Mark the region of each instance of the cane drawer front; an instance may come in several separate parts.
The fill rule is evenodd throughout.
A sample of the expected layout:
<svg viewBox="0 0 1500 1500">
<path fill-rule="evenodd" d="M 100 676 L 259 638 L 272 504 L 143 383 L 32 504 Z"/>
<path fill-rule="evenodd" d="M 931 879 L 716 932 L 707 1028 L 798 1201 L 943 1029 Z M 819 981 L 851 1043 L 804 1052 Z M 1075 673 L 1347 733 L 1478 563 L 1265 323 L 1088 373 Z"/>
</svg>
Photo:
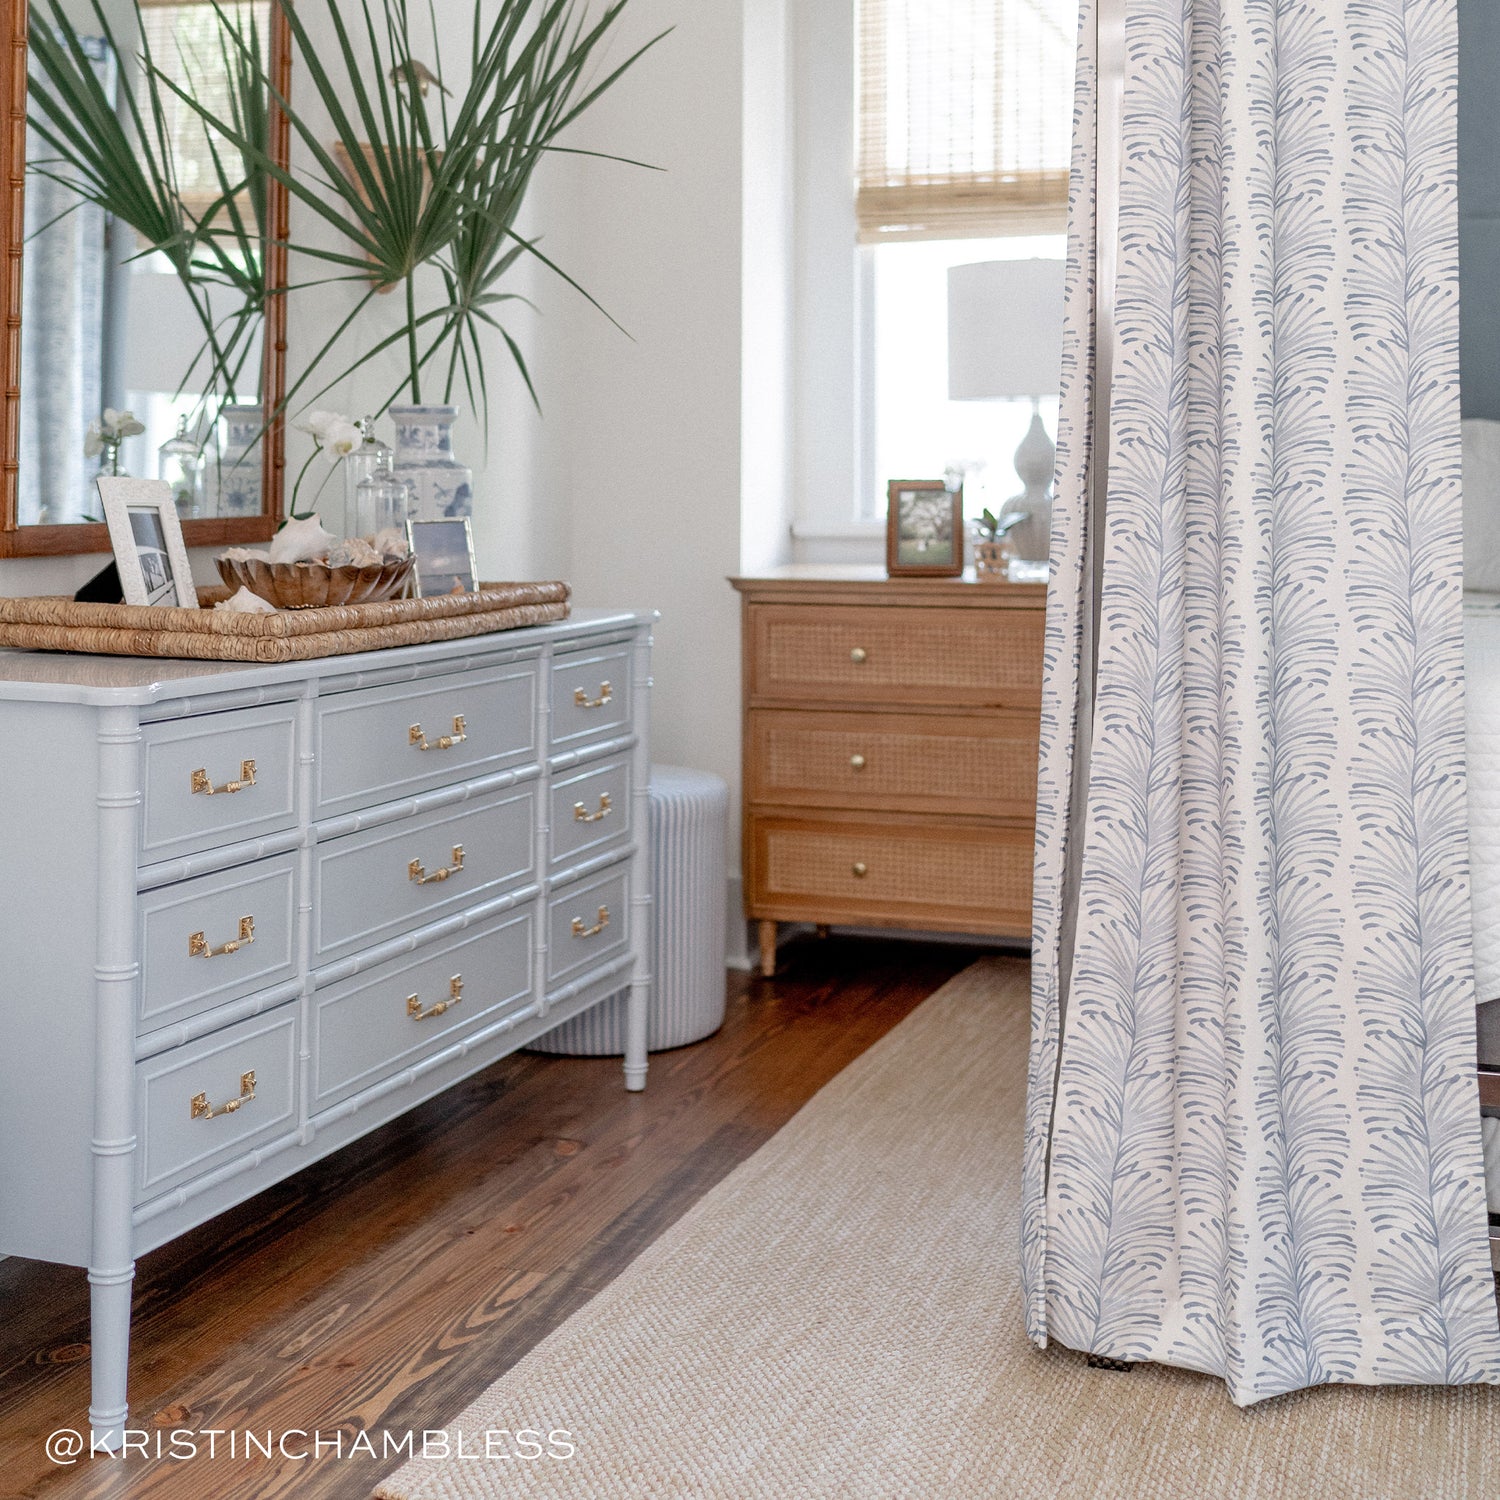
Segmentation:
<svg viewBox="0 0 1500 1500">
<path fill-rule="evenodd" d="M 630 647 L 620 646 L 560 653 L 553 659 L 550 697 L 551 742 L 554 749 L 570 749 L 592 740 L 621 734 L 631 721 L 632 680 Z"/>
<path fill-rule="evenodd" d="M 886 706 L 905 705 L 1032 708 L 1040 702 L 1044 618 L 1040 611 L 885 607 L 870 605 L 794 605 L 753 603 L 748 610 L 751 637 L 751 696 L 756 700 L 831 705 L 860 702 Z"/>
<path fill-rule="evenodd" d="M 1026 819 L 1034 817 L 1038 752 L 1038 716 L 1004 710 L 969 716 L 865 712 L 751 710 L 749 723 L 748 794 L 750 802 L 794 806 L 970 814 Z"/>
<path fill-rule="evenodd" d="M 296 1128 L 297 1006 L 294 1002 L 137 1063 L 137 1202 L 145 1201 L 237 1158 Z"/>
<path fill-rule="evenodd" d="M 395 960 L 316 993 L 313 1002 L 314 1112 L 323 1110 L 502 1018 L 523 1010 L 531 999 L 531 959 L 534 937 L 534 904 L 461 936 L 420 948 L 414 957 Z"/>
<path fill-rule="evenodd" d="M 295 704 L 281 703 L 147 724 L 143 731 L 142 799 L 140 857 L 148 864 L 279 832 L 295 825 Z"/>
<path fill-rule="evenodd" d="M 1032 827 L 972 826 L 950 822 L 781 817 L 752 818 L 752 901 L 759 912 L 785 920 L 844 921 L 1022 936 L 1030 934 L 1033 839 Z"/>
<path fill-rule="evenodd" d="M 525 784 L 318 844 L 315 863 L 314 942 L 317 962 L 326 963 L 487 900 L 535 875 L 535 785 Z"/>
<path fill-rule="evenodd" d="M 629 756 L 591 764 L 584 770 L 555 781 L 551 791 L 550 822 L 551 861 L 554 868 L 568 861 L 591 857 L 629 838 L 633 813 Z"/>
<path fill-rule="evenodd" d="M 323 817 L 380 803 L 517 766 L 537 758 L 536 727 L 537 661 L 526 662 L 329 695 L 318 707 L 317 815 Z"/>
<path fill-rule="evenodd" d="M 548 990 L 567 982 L 624 951 L 628 943 L 630 878 L 628 865 L 620 865 L 597 877 L 572 884 L 551 898 L 548 904 Z"/>
<path fill-rule="evenodd" d="M 138 909 L 139 950 L 141 955 L 139 1030 L 143 1034 L 292 979 L 295 974 L 296 856 L 285 854 L 141 893 Z"/>
</svg>

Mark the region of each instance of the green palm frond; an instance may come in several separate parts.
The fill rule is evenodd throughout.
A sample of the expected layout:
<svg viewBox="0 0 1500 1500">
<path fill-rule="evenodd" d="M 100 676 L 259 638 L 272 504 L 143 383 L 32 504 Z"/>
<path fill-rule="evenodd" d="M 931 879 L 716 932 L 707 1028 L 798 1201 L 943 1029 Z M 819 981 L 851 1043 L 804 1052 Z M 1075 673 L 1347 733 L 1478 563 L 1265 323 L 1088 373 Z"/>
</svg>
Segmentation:
<svg viewBox="0 0 1500 1500">
<path fill-rule="evenodd" d="M 487 387 L 482 330 L 498 330 L 535 400 L 535 392 L 519 346 L 496 317 L 503 302 L 521 300 L 495 289 L 521 258 L 531 257 L 578 286 L 514 226 L 538 166 L 566 129 L 661 39 L 659 35 L 597 78 L 590 71 L 614 32 L 629 0 L 611 0 L 591 22 L 579 0 L 504 0 L 491 23 L 473 22 L 467 87 L 449 91 L 431 0 L 426 8 L 433 39 L 430 58 L 420 57 L 414 45 L 407 0 L 361 0 L 356 8 L 323 0 L 332 46 L 318 45 L 306 19 L 308 1 L 272 0 L 286 18 L 302 97 L 316 101 L 316 115 L 277 92 L 257 49 L 239 31 L 232 11 L 216 4 L 221 23 L 246 68 L 257 68 L 261 94 L 281 109 L 314 170 L 293 174 L 241 120 L 220 118 L 169 78 L 160 81 L 240 153 L 246 173 L 282 185 L 296 204 L 338 235 L 294 240 L 287 248 L 326 269 L 330 280 L 366 279 L 366 287 L 341 329 L 353 326 L 375 295 L 400 287 L 405 297 L 406 378 L 401 389 L 419 403 L 426 369 L 441 369 L 445 400 L 461 381 L 472 406 L 483 412 Z M 391 346 L 389 337 L 330 374 L 323 368 L 340 339 L 338 333 L 320 349 L 287 399 L 316 376 L 326 390 Z M 423 268 L 435 268 L 437 296 L 417 287 Z M 331 122 L 332 140 L 318 122 Z"/>
</svg>

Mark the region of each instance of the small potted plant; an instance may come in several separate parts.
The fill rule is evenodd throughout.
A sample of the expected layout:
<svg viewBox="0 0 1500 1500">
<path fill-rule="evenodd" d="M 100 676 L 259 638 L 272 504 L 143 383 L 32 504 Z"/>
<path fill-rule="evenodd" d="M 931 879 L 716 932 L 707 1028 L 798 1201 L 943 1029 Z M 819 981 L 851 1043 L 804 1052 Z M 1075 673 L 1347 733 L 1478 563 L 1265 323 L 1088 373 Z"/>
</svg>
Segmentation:
<svg viewBox="0 0 1500 1500">
<path fill-rule="evenodd" d="M 1006 581 L 1008 574 L 1008 563 L 1010 551 L 1005 539 L 1011 529 L 1029 517 L 1029 512 L 1023 510 L 1003 511 L 999 518 L 987 508 L 972 523 L 975 535 L 974 550 L 976 575 L 981 579 L 993 581 Z"/>
</svg>

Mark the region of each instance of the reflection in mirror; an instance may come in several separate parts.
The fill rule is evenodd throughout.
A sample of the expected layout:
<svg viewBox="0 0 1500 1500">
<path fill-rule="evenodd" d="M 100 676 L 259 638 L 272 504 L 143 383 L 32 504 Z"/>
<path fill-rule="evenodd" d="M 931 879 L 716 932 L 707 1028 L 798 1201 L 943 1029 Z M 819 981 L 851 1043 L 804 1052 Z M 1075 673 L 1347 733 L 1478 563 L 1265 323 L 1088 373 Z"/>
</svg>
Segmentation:
<svg viewBox="0 0 1500 1500">
<path fill-rule="evenodd" d="M 241 53 L 247 48 L 265 60 L 271 8 L 267 0 L 222 6 L 199 0 L 42 0 L 30 13 L 16 523 L 24 527 L 100 520 L 92 481 L 103 471 L 170 480 L 183 521 L 259 516 L 263 510 L 264 429 L 263 372 L 269 262 L 270 185 L 176 93 L 179 88 L 259 140 L 269 142 L 270 103 L 248 85 L 258 71 Z"/>
</svg>

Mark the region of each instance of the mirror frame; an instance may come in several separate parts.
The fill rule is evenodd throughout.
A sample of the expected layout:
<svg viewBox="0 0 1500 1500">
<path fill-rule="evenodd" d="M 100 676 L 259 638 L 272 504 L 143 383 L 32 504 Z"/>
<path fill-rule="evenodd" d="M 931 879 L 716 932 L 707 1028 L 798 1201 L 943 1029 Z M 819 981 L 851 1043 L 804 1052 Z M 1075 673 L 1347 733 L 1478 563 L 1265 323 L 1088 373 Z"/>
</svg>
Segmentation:
<svg viewBox="0 0 1500 1500">
<path fill-rule="evenodd" d="M 5 149 L 0 171 L 3 247 L 0 251 L 0 301 L 4 331 L 0 346 L 0 558 L 112 552 L 107 525 L 94 523 L 18 525 L 18 466 L 24 212 L 28 0 L 0 0 L 0 141 Z M 182 528 L 188 546 L 223 546 L 267 541 L 274 533 L 281 515 L 285 461 L 284 401 L 287 362 L 286 297 L 277 291 L 268 297 L 263 334 L 263 388 L 267 418 L 262 507 L 260 515 L 184 520 Z M 267 249 L 269 286 L 285 289 L 290 204 L 284 184 L 270 183 L 271 239 Z M 290 82 L 291 49 L 287 17 L 279 4 L 271 4 L 270 69 L 277 91 L 286 98 Z M 289 123 L 273 102 L 270 121 L 272 149 L 283 167 L 289 161 Z"/>
</svg>

